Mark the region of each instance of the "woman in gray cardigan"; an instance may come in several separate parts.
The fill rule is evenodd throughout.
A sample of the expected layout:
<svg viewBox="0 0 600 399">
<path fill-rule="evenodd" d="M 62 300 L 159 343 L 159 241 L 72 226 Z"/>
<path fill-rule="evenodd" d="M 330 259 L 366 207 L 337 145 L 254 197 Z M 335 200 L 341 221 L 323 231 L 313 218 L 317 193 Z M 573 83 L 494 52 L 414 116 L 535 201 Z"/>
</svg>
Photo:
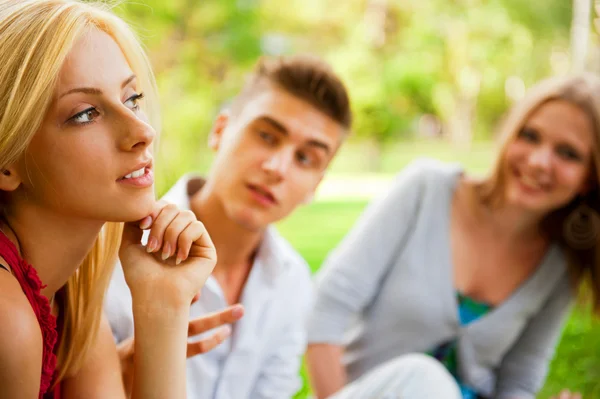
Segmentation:
<svg viewBox="0 0 600 399">
<path fill-rule="evenodd" d="M 455 378 L 464 398 L 533 399 L 542 384 L 576 286 L 585 278 L 591 278 L 596 310 L 599 306 L 600 272 L 598 245 L 600 230 L 599 166 L 600 162 L 600 81 L 588 74 L 564 78 L 555 78 L 540 83 L 513 109 L 504 125 L 504 141 L 491 176 L 482 180 L 467 176 L 460 166 L 427 160 L 416 161 L 399 174 L 389 194 L 369 207 L 356 226 L 326 261 L 317 278 L 317 296 L 309 327 L 308 363 L 313 389 L 319 398 L 351 391 L 377 367 L 412 353 L 426 353 L 438 359 Z"/>
</svg>

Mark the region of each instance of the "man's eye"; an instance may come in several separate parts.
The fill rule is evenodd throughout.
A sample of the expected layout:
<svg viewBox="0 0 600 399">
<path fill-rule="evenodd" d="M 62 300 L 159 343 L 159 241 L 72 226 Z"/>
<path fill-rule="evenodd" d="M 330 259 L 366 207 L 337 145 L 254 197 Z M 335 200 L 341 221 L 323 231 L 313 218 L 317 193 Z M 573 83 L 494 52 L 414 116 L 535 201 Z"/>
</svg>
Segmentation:
<svg viewBox="0 0 600 399">
<path fill-rule="evenodd" d="M 313 164 L 311 157 L 306 153 L 301 151 L 297 153 L 296 158 L 301 165 L 304 166 L 309 166 Z"/>
<path fill-rule="evenodd" d="M 275 142 L 275 138 L 274 135 L 264 131 L 259 131 L 259 135 L 262 140 L 266 142 L 271 144 Z"/>
</svg>

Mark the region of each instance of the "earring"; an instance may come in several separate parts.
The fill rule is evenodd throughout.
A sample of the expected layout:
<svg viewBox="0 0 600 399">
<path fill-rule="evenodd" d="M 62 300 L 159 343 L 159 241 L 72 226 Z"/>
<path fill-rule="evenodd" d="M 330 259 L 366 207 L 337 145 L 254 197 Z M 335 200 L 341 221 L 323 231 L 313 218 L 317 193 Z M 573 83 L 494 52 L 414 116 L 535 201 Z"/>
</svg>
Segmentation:
<svg viewBox="0 0 600 399">
<path fill-rule="evenodd" d="M 574 209 L 565 220 L 563 227 L 563 233 L 565 240 L 570 247 L 577 250 L 581 250 L 590 249 L 598 244 L 598 239 L 600 235 L 600 217 L 597 212 L 586 204 L 583 203 Z"/>
</svg>

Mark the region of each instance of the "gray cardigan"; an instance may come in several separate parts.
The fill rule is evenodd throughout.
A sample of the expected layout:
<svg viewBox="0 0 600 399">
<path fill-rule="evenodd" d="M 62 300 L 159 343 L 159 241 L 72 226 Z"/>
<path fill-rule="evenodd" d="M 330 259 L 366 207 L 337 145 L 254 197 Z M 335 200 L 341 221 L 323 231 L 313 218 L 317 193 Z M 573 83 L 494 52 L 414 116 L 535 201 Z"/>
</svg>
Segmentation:
<svg viewBox="0 0 600 399">
<path fill-rule="evenodd" d="M 317 296 L 308 329 L 309 343 L 331 343 L 345 346 L 344 362 L 350 379 L 354 380 L 383 362 L 409 352 L 426 352 L 451 339 L 458 338 L 459 363 L 461 380 L 489 398 L 534 398 L 544 381 L 564 319 L 572 301 L 564 256 L 556 245 L 551 247 L 534 273 L 507 300 L 479 319 L 464 327 L 459 326 L 457 302 L 452 280 L 449 222 L 452 195 L 462 170 L 459 166 L 431 160 L 419 160 L 406 167 L 398 176 L 390 192 L 383 198 L 371 204 L 350 233 L 328 258 L 316 278 Z"/>
</svg>

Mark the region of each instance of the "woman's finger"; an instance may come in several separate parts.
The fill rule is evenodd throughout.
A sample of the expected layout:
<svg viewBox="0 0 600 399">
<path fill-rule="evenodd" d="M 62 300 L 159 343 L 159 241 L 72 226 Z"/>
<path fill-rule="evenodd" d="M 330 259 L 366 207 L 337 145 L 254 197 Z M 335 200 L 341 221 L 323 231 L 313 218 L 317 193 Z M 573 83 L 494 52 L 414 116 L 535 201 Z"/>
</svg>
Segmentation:
<svg viewBox="0 0 600 399">
<path fill-rule="evenodd" d="M 169 203 L 164 200 L 159 200 L 155 202 L 155 203 L 149 215 L 137 222 L 140 229 L 145 230 L 151 227 L 151 226 L 158 216 L 163 208 Z"/>
<path fill-rule="evenodd" d="M 566 390 L 561 391 L 559 397 L 559 399 L 572 399 L 571 392 L 569 390 L 565 389 Z"/>
<path fill-rule="evenodd" d="M 160 211 L 153 222 L 148 239 L 147 250 L 150 253 L 157 252 L 161 247 L 165 253 L 165 249 L 169 250 L 169 248 L 163 248 L 163 238 L 166 230 L 169 225 L 177 216 L 180 212 L 178 208 L 173 204 L 166 204 Z M 172 252 L 172 248 L 171 250 L 167 252 Z"/>
<path fill-rule="evenodd" d="M 216 260 L 216 251 L 209 235 L 204 226 L 201 222 L 195 221 L 188 226 L 180 235 L 178 241 L 178 246 L 181 250 L 177 255 L 179 261 L 182 261 L 191 256 L 195 257 L 199 257 Z"/>
<path fill-rule="evenodd" d="M 194 222 L 196 222 L 196 218 L 193 212 L 189 211 L 180 211 L 173 221 L 167 226 L 163 236 L 163 260 L 164 260 L 178 252 L 179 248 L 178 242 L 180 235 L 183 235 L 184 231 Z M 189 253 L 189 248 L 186 248 L 185 254 Z"/>
<path fill-rule="evenodd" d="M 177 239 L 177 248 L 176 265 L 187 259 L 190 253 L 191 248 L 195 241 L 204 234 L 206 233 L 206 229 L 202 223 L 198 221 L 194 221 L 187 226 L 179 235 Z M 212 241 L 210 244 L 212 245 Z"/>
</svg>

